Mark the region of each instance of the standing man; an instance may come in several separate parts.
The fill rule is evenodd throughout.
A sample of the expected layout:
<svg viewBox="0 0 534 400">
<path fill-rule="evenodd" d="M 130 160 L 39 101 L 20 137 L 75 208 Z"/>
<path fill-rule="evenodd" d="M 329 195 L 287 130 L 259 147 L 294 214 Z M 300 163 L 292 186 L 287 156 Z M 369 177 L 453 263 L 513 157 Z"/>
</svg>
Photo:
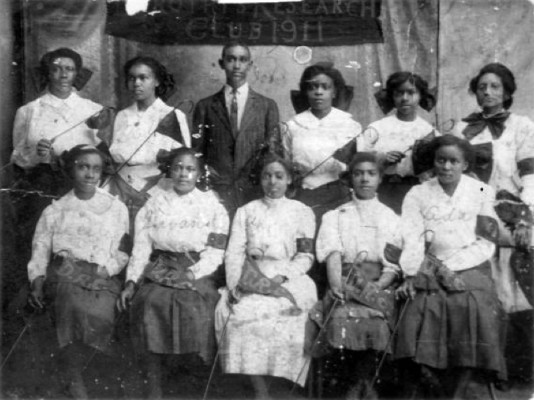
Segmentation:
<svg viewBox="0 0 534 400">
<path fill-rule="evenodd" d="M 255 184 L 262 155 L 268 151 L 276 151 L 279 135 L 278 131 L 279 113 L 275 101 L 261 95 L 250 88 L 247 82 L 247 75 L 252 65 L 251 54 L 247 45 L 233 40 L 224 46 L 219 64 L 226 74 L 226 83 L 220 92 L 197 102 L 193 117 L 193 128 L 195 132 L 192 142 L 193 148 L 202 154 L 208 166 L 215 171 L 211 178 L 214 189 L 218 194 L 232 217 L 237 208 L 251 200 L 261 196 L 261 189 Z"/>
</svg>

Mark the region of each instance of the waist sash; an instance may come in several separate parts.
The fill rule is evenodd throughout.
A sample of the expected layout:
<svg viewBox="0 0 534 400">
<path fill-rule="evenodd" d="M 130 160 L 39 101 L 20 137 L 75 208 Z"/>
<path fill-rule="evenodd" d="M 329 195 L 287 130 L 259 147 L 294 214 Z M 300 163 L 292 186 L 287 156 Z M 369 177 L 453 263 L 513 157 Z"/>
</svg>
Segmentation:
<svg viewBox="0 0 534 400">
<path fill-rule="evenodd" d="M 48 265 L 46 280 L 51 283 L 67 283 L 77 285 L 85 289 L 101 291 L 106 290 L 116 294 L 120 294 L 120 286 L 116 279 L 108 278 L 103 278 L 97 274 L 98 264 L 59 255 L 55 254 L 49 266 Z"/>
<path fill-rule="evenodd" d="M 186 274 L 189 267 L 197 263 L 200 258 L 199 252 L 171 252 L 159 250 L 154 250 L 150 257 L 151 264 L 147 268 L 144 274 L 145 278 L 161 285 L 181 289 L 194 289 L 194 281 L 188 279 Z"/>
</svg>

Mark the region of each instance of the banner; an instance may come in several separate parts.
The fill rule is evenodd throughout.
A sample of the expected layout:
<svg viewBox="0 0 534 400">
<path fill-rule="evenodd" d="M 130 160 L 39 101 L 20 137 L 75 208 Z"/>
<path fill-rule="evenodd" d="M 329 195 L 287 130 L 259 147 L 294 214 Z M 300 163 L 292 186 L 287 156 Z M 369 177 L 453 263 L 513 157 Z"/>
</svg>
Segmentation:
<svg viewBox="0 0 534 400">
<path fill-rule="evenodd" d="M 301 45 L 320 46 L 350 45 L 368 43 L 382 43 L 383 38 L 379 20 L 382 0 L 305 0 L 298 2 L 239 4 L 219 4 L 209 0 L 153 0 L 149 2 L 146 11 L 138 12 L 131 16 L 127 14 L 125 0 L 108 1 L 107 12 L 106 33 L 112 35 L 136 41 L 161 45 L 184 44 L 223 44 L 230 40 L 239 40 L 254 45 L 270 45 L 275 44 L 293 46 Z"/>
</svg>

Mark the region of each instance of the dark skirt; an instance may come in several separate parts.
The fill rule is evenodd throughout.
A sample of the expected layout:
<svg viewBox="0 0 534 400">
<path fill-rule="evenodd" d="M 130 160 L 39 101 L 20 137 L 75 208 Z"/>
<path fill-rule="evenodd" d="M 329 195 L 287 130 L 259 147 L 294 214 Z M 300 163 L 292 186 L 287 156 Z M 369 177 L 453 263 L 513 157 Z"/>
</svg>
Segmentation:
<svg viewBox="0 0 534 400">
<path fill-rule="evenodd" d="M 56 330 L 59 347 L 64 347 L 75 342 L 81 343 L 102 351 L 108 351 L 112 336 L 116 319 L 116 303 L 120 290 L 119 282 L 114 278 L 99 278 L 96 274 L 97 265 L 83 261 L 67 260 L 60 257 L 55 257 L 48 269 L 45 290 L 46 301 L 51 304 L 51 314 Z"/>
<path fill-rule="evenodd" d="M 461 280 L 463 288 L 456 290 L 444 290 L 435 277 L 426 276 L 419 280 L 420 271 L 416 279 L 416 297 L 408 303 L 403 319 L 399 323 L 398 335 L 396 339 L 394 354 L 395 358 L 411 358 L 417 363 L 440 369 L 455 367 L 477 368 L 500 372 L 505 370 L 503 356 L 500 343 L 500 323 L 505 316 L 497 296 L 491 274 L 490 264 L 486 262 L 472 269 L 456 272 L 455 276 Z"/>
<path fill-rule="evenodd" d="M 402 205 L 403 201 L 408 191 L 414 186 L 420 183 L 418 178 L 413 176 L 401 177 L 397 175 L 383 175 L 382 181 L 377 190 L 378 197 L 381 202 L 392 209 L 396 214 L 401 215 Z"/>
<path fill-rule="evenodd" d="M 184 254 L 182 253 L 160 253 L 159 257 L 148 268 L 156 267 L 160 271 L 155 276 L 154 280 L 145 279 L 132 301 L 131 312 L 132 338 L 136 351 L 163 354 L 189 354 L 196 353 L 207 363 L 212 362 L 216 347 L 214 321 L 214 312 L 219 296 L 215 283 L 211 275 L 192 281 L 193 289 L 178 289 L 172 285 L 178 279 L 168 278 L 183 276 L 183 272 L 195 262 L 182 256 L 174 257 L 173 254 Z M 163 268 L 167 268 L 168 273 L 161 273 Z M 198 253 L 193 257 L 198 260 Z"/>
</svg>

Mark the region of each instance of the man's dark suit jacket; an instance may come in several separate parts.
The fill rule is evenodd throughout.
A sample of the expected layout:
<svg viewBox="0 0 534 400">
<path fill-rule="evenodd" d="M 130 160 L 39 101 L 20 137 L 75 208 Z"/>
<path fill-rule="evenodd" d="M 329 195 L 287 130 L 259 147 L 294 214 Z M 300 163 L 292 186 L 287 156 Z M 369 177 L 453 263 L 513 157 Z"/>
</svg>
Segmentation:
<svg viewBox="0 0 534 400">
<path fill-rule="evenodd" d="M 212 177 L 215 188 L 223 186 L 233 187 L 233 190 L 245 194 L 244 199 L 236 201 L 240 203 L 249 199 L 245 192 L 252 190 L 248 179 L 253 161 L 259 150 L 266 146 L 272 146 L 273 139 L 278 144 L 278 135 L 279 112 L 275 101 L 259 94 L 249 87 L 249 91 L 240 125 L 239 132 L 235 138 L 232 132 L 228 109 L 225 103 L 224 89 L 213 95 L 199 101 L 195 108 L 193 116 L 193 131 L 192 146 L 198 152 L 202 153 L 206 163 L 216 171 L 218 177 Z M 224 194 L 220 193 L 224 198 Z"/>
</svg>

